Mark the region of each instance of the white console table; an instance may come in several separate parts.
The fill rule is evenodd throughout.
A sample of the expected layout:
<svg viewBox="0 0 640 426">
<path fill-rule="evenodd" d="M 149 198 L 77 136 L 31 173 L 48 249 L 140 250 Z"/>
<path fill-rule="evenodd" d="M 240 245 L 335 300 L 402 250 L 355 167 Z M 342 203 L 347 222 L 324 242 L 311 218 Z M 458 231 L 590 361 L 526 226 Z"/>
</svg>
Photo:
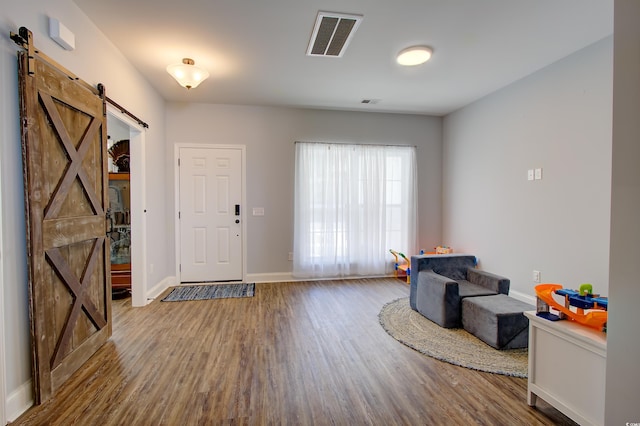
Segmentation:
<svg viewBox="0 0 640 426">
<path fill-rule="evenodd" d="M 567 320 L 551 321 L 538 317 L 534 311 L 524 313 L 529 320 L 528 379 L 528 405 L 535 406 L 538 396 L 581 425 L 604 425 L 604 405 L 606 358 L 606 334 Z"/>
</svg>

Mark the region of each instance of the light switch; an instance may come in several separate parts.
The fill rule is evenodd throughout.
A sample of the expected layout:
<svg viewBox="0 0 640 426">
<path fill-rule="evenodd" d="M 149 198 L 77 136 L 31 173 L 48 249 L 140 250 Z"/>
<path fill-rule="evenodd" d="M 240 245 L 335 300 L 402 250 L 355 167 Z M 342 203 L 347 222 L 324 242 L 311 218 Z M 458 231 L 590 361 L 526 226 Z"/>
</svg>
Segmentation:
<svg viewBox="0 0 640 426">
<path fill-rule="evenodd" d="M 542 178 L 542 168 L 536 168 L 535 171 L 535 180 L 541 180 Z"/>
<path fill-rule="evenodd" d="M 530 181 L 534 180 L 534 171 L 533 169 L 529 169 L 527 172 L 527 179 Z"/>
<path fill-rule="evenodd" d="M 253 216 L 264 216 L 264 208 L 253 208 L 253 212 L 252 210 Z"/>
</svg>

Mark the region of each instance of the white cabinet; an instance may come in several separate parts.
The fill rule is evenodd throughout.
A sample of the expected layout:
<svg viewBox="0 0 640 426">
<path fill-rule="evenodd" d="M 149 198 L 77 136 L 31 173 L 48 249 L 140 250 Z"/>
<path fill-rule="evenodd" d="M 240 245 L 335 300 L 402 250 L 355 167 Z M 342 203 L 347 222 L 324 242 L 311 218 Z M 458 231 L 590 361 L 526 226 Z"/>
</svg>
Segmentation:
<svg viewBox="0 0 640 426">
<path fill-rule="evenodd" d="M 535 406 L 538 396 L 581 425 L 604 425 L 604 417 L 606 354 L 606 334 L 568 320 L 550 321 L 536 316 L 536 312 L 524 312 L 529 320 L 529 340 L 528 405 Z"/>
</svg>

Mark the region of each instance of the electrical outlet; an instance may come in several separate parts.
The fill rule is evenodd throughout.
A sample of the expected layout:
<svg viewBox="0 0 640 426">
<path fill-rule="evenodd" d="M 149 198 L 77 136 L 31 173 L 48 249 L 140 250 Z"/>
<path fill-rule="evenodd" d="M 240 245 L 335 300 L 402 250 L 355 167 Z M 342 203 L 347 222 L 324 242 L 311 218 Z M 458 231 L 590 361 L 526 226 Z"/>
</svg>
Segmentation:
<svg viewBox="0 0 640 426">
<path fill-rule="evenodd" d="M 293 261 L 293 252 L 289 252 L 288 256 L 288 260 L 291 261 Z"/>
<path fill-rule="evenodd" d="M 538 283 L 542 282 L 541 281 L 540 271 L 534 270 L 533 273 L 532 277 L 534 282 Z"/>
</svg>

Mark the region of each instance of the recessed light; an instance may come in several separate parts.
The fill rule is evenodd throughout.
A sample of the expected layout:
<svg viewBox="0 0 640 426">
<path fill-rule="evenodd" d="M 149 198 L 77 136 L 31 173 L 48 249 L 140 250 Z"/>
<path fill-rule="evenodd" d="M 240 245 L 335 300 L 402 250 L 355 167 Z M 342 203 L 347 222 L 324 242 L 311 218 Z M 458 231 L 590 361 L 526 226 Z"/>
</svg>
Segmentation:
<svg viewBox="0 0 640 426">
<path fill-rule="evenodd" d="M 413 66 L 422 64 L 428 61 L 431 57 L 433 52 L 431 48 L 426 46 L 413 46 L 403 50 L 398 54 L 397 59 L 398 64 L 405 66 Z"/>
</svg>

